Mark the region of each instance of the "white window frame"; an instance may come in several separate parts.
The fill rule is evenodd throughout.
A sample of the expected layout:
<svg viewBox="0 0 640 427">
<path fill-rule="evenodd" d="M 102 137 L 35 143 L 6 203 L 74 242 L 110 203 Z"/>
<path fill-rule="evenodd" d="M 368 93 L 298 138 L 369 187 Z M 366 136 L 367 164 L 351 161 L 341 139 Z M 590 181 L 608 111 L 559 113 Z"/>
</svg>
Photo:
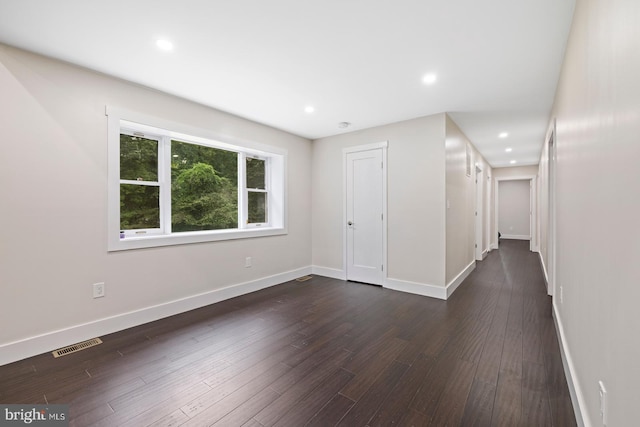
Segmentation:
<svg viewBox="0 0 640 427">
<path fill-rule="evenodd" d="M 287 185 L 286 172 L 287 150 L 221 135 L 205 130 L 137 113 L 111 107 L 106 107 L 108 119 L 108 251 L 115 251 L 164 246 L 279 235 L 287 234 L 287 216 L 286 201 Z M 239 172 L 238 195 L 238 229 L 211 230 L 171 233 L 171 173 L 166 164 L 171 158 L 171 143 L 173 139 L 195 144 L 213 147 L 238 153 Z M 122 183 L 127 184 L 160 186 L 160 229 L 130 230 L 125 232 L 124 238 L 120 238 L 120 187 Z M 158 182 L 120 180 L 120 133 L 135 133 L 146 138 L 158 140 Z M 246 156 L 265 160 L 265 191 L 268 195 L 267 206 L 267 222 L 247 224 L 248 212 L 247 205 L 248 191 L 256 191 L 246 189 Z"/>
<path fill-rule="evenodd" d="M 256 155 L 247 155 L 245 152 L 239 158 L 239 173 L 241 173 L 242 187 L 242 198 L 243 202 L 241 206 L 241 220 L 244 228 L 257 227 L 268 227 L 270 223 L 270 214 L 269 210 L 270 204 L 270 183 L 271 179 L 270 168 L 270 158 Z M 250 192 L 261 193 L 265 193 L 268 195 L 267 200 L 266 222 L 256 223 L 252 223 L 248 222 L 248 198 Z M 248 188 L 246 180 L 246 161 L 247 157 L 265 161 L 265 189 Z M 247 201 L 244 200 L 246 197 Z"/>
<path fill-rule="evenodd" d="M 166 188 L 164 172 L 164 158 L 163 141 L 161 136 L 145 133 L 137 132 L 132 129 L 121 128 L 120 134 L 126 134 L 132 136 L 138 136 L 157 141 L 158 147 L 158 170 L 157 181 L 143 181 L 119 179 L 119 184 L 125 184 L 141 186 L 153 186 L 159 188 L 159 202 L 161 207 L 163 203 L 163 197 L 166 193 Z M 165 233 L 166 215 L 165 209 L 159 209 L 159 219 L 160 227 L 151 229 L 121 230 L 120 233 L 124 233 L 125 238 L 139 237 L 153 235 L 159 235 Z"/>
</svg>

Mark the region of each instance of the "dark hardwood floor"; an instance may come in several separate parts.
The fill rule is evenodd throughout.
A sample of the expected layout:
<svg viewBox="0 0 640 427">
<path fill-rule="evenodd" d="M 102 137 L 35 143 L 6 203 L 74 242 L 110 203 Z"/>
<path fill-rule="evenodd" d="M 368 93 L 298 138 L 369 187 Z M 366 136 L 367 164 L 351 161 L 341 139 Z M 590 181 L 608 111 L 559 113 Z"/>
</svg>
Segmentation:
<svg viewBox="0 0 640 427">
<path fill-rule="evenodd" d="M 318 277 L 305 282 L 290 282 L 177 316 L 102 337 L 104 344 L 54 360 L 50 353 L 0 367 L 0 403 L 70 403 L 71 426 L 273 426 L 443 426 L 447 425 L 574 426 L 575 422 L 551 313 L 551 299 L 546 295 L 537 254 L 528 252 L 528 242 L 503 241 L 499 250 L 491 252 L 447 302 L 376 287 Z"/>
</svg>

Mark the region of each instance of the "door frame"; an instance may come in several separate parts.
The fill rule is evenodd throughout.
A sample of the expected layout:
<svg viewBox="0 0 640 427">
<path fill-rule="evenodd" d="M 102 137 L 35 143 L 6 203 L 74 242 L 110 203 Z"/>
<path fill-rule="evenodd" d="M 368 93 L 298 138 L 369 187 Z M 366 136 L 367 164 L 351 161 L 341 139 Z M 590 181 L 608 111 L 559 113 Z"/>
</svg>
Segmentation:
<svg viewBox="0 0 640 427">
<path fill-rule="evenodd" d="M 343 268 L 345 279 L 349 280 L 347 268 L 348 263 L 347 230 L 347 155 L 352 153 L 382 149 L 382 172 L 383 176 L 382 193 L 382 208 L 383 212 L 382 227 L 383 227 L 382 234 L 382 282 L 380 285 L 385 286 L 387 277 L 387 217 L 387 161 L 388 141 L 381 141 L 381 142 L 343 148 L 342 152 L 343 162 L 343 194 L 342 198 L 343 202 L 342 234 L 343 238 Z"/>
<path fill-rule="evenodd" d="M 492 237 L 497 239 L 497 235 L 499 226 L 499 181 L 513 181 L 518 180 L 525 181 L 529 181 L 530 185 L 530 191 L 529 196 L 530 208 L 529 206 L 530 214 L 529 222 L 530 230 L 530 246 L 529 250 L 533 252 L 538 252 L 539 248 L 537 236 L 537 208 L 536 204 L 537 200 L 536 196 L 537 192 L 537 175 L 520 175 L 522 176 L 502 177 L 494 177 L 494 214 L 495 236 Z M 498 241 L 494 247 L 498 247 Z"/>
<path fill-rule="evenodd" d="M 547 198 L 548 196 L 547 205 L 548 210 L 547 217 L 547 273 L 548 295 L 553 296 L 557 295 L 556 282 L 556 263 L 557 259 L 556 252 L 556 201 L 557 157 L 557 148 L 556 119 L 554 118 L 550 134 L 547 140 L 548 148 L 548 155 Z"/>
<path fill-rule="evenodd" d="M 475 250 L 474 257 L 476 261 L 482 261 L 485 253 L 483 248 L 484 232 L 483 228 L 484 208 L 483 210 L 484 202 L 484 191 L 483 187 L 484 183 L 484 172 L 480 164 L 476 164 L 475 169 L 476 202 L 475 207 Z"/>
</svg>

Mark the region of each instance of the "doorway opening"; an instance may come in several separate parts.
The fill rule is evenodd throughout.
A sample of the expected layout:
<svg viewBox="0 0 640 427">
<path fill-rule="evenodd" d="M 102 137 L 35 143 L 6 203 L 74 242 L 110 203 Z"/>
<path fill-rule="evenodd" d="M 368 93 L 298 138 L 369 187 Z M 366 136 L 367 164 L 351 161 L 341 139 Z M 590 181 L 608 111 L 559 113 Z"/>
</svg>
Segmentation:
<svg viewBox="0 0 640 427">
<path fill-rule="evenodd" d="M 536 175 L 524 175 L 526 176 L 498 177 L 495 178 L 495 199 L 494 209 L 495 215 L 495 238 L 498 238 L 498 233 L 502 234 L 502 238 L 507 238 L 523 240 L 529 240 L 529 250 L 534 252 L 538 250 L 537 227 L 536 186 Z M 500 182 L 511 182 L 509 181 L 520 182 L 529 187 L 525 197 L 514 205 L 514 209 L 522 209 L 524 204 L 525 209 L 525 213 L 528 217 L 524 226 L 521 224 L 519 230 L 517 225 L 513 225 L 514 229 L 501 230 L 500 211 L 501 204 L 500 187 Z M 498 242 L 493 246 L 498 248 Z"/>
</svg>

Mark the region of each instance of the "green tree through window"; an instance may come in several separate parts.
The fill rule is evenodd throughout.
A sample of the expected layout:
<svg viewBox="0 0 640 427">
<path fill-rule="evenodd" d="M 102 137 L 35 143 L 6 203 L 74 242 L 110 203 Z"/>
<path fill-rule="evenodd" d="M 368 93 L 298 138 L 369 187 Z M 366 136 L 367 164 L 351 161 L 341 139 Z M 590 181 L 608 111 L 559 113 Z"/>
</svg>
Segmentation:
<svg viewBox="0 0 640 427">
<path fill-rule="evenodd" d="M 120 190 L 120 228 L 136 230 L 141 229 L 155 229 L 160 227 L 160 189 L 158 181 L 158 141 L 133 135 L 120 134 L 120 175 L 121 179 Z"/>
<path fill-rule="evenodd" d="M 172 231 L 176 232 L 238 228 L 237 153 L 220 149 L 172 140 L 171 145 L 171 152 L 172 156 L 171 167 Z"/>
<path fill-rule="evenodd" d="M 287 150 L 262 144 L 257 141 L 245 141 L 238 144 L 232 135 L 219 140 L 209 138 L 212 131 L 194 128 L 133 112 L 107 107 L 108 127 L 108 250 L 113 251 L 282 235 L 286 234 Z"/>
</svg>

